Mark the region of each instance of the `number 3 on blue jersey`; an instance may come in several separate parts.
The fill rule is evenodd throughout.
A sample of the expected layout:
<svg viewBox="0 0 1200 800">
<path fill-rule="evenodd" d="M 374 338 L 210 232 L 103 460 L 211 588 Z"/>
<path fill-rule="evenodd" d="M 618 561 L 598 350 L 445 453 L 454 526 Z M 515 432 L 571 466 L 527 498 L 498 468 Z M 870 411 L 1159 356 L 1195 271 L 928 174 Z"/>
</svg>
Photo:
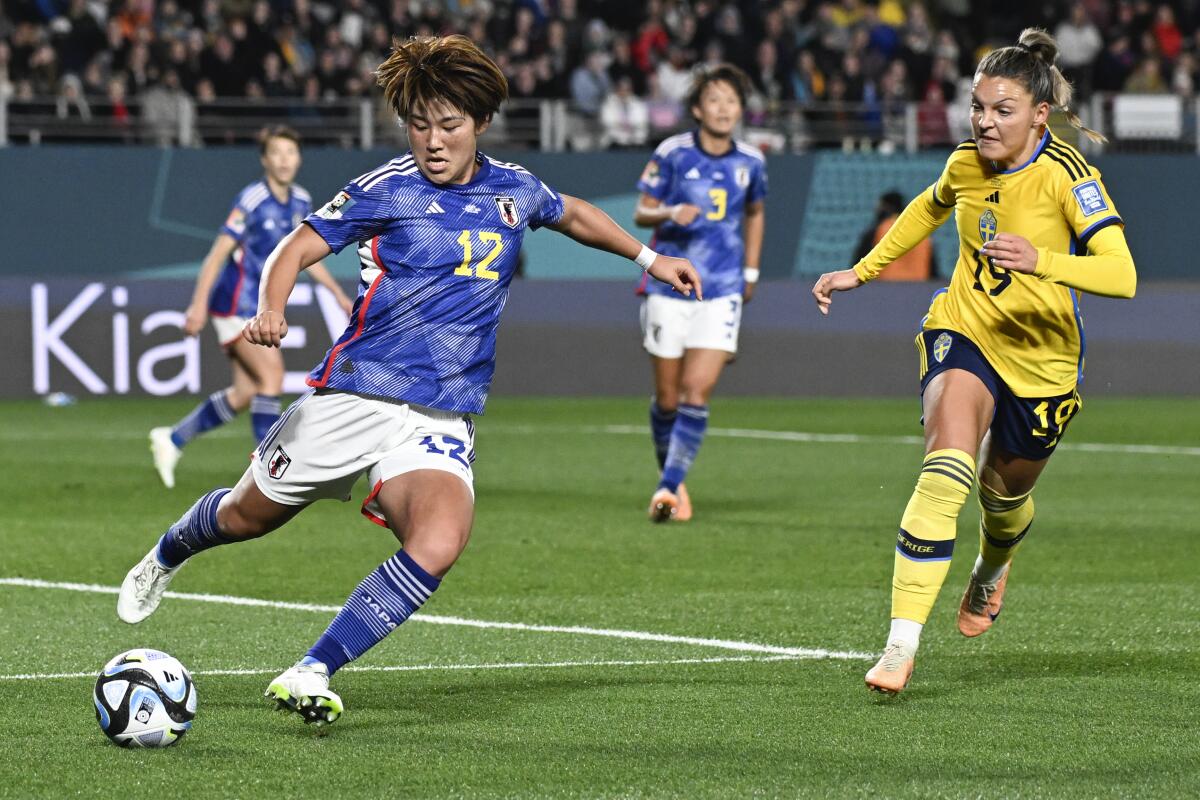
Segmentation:
<svg viewBox="0 0 1200 800">
<path fill-rule="evenodd" d="M 490 280 L 498 280 L 500 276 L 498 272 L 488 269 L 489 265 L 499 257 L 503 249 L 503 240 L 499 233 L 487 231 L 478 232 L 478 237 L 482 243 L 492 243 L 492 249 L 475 265 L 472 272 L 472 239 L 470 230 L 463 230 L 457 240 L 463 249 L 463 259 L 460 265 L 454 271 L 454 275 L 470 277 L 473 273 L 475 277 Z"/>
</svg>

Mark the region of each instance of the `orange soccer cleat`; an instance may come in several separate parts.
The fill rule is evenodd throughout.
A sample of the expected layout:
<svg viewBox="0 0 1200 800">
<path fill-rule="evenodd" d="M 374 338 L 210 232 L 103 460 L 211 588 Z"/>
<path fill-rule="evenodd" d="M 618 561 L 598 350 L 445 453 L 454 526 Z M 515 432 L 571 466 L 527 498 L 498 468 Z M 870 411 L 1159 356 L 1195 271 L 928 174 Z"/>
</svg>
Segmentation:
<svg viewBox="0 0 1200 800">
<path fill-rule="evenodd" d="M 957 625 L 960 632 L 967 637 L 976 637 L 989 630 L 1001 611 L 1009 571 L 1007 568 L 1003 575 L 993 584 L 987 584 L 976 581 L 973 573 L 964 594 L 957 615 Z"/>
<path fill-rule="evenodd" d="M 882 656 L 875 666 L 866 674 L 865 681 L 868 688 L 873 691 L 892 696 L 899 694 L 909 683 L 914 668 L 915 656 L 915 648 L 903 642 L 888 643 Z"/>
<path fill-rule="evenodd" d="M 692 518 L 693 512 L 692 505 L 690 501 L 690 497 L 686 489 L 685 484 L 681 483 L 678 488 L 677 496 L 678 504 L 674 515 L 673 520 L 679 522 L 684 522 L 688 521 Z"/>
</svg>

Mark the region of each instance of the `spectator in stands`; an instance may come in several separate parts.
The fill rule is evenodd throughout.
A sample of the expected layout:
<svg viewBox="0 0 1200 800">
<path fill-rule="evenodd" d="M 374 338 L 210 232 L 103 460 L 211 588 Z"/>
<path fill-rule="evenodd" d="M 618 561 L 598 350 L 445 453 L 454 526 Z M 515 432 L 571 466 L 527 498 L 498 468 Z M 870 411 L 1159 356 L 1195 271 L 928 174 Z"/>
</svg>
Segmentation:
<svg viewBox="0 0 1200 800">
<path fill-rule="evenodd" d="M 922 147 L 928 147 L 951 144 L 954 139 L 950 129 L 948 112 L 949 110 L 941 84 L 931 83 L 927 86 L 924 97 L 917 108 L 918 145 Z"/>
<path fill-rule="evenodd" d="M 1161 63 L 1157 57 L 1149 57 L 1142 60 L 1135 71 L 1127 80 L 1124 87 L 1124 92 L 1139 94 L 1155 94 L 1168 92 L 1168 88 L 1163 78 Z"/>
<path fill-rule="evenodd" d="M 673 98 L 667 96 L 662 92 L 658 82 L 657 74 L 652 73 L 647 76 L 647 96 L 646 101 L 648 121 L 655 138 L 660 139 L 666 134 L 674 131 L 682 125 L 683 119 L 683 105 Z"/>
<path fill-rule="evenodd" d="M 1171 6 L 1165 3 L 1158 6 L 1152 30 L 1159 47 L 1160 54 L 1168 61 L 1173 62 L 1179 55 L 1182 50 L 1183 37 L 1175 19 L 1175 13 Z"/>
<path fill-rule="evenodd" d="M 1191 98 L 1195 93 L 1196 58 L 1193 53 L 1186 51 L 1180 54 L 1173 67 L 1171 82 L 1171 92 L 1185 98 Z"/>
<path fill-rule="evenodd" d="M 863 232 L 857 245 L 854 256 L 855 263 L 860 262 L 882 238 L 892 226 L 905 208 L 904 198 L 899 191 L 893 189 L 881 195 L 878 200 L 873 223 Z M 891 262 L 878 277 L 879 280 L 902 281 L 927 281 L 933 277 L 933 250 L 931 240 L 927 237 L 904 255 Z"/>
<path fill-rule="evenodd" d="M 55 114 L 60 119 L 77 118 L 84 121 L 89 121 L 92 117 L 91 109 L 82 91 L 82 83 L 79 77 L 74 74 L 68 73 L 61 80 L 58 94 L 56 99 Z"/>
<path fill-rule="evenodd" d="M 606 70 L 608 58 L 602 50 L 592 50 L 587 56 L 583 63 L 572 72 L 570 84 L 572 105 L 575 111 L 590 119 L 598 118 L 602 103 L 611 89 L 611 83 Z"/>
<path fill-rule="evenodd" d="M 1077 2 L 1071 7 L 1070 17 L 1059 24 L 1053 33 L 1060 46 L 1059 59 L 1063 74 L 1074 85 L 1077 97 L 1085 98 L 1091 95 L 1093 65 L 1097 56 L 1103 48 L 1103 40 L 1097 27 L 1090 18 L 1084 2 Z"/>
<path fill-rule="evenodd" d="M 669 50 L 667 59 L 659 64 L 656 71 L 659 87 L 663 94 L 682 104 L 687 95 L 691 85 L 691 72 L 687 52 L 678 46 L 674 46 Z"/>
<path fill-rule="evenodd" d="M 822 100 L 825 96 L 825 77 L 819 68 L 811 50 L 805 49 L 797 52 L 796 59 L 796 64 L 791 74 L 791 96 L 797 103 L 808 104 Z"/>
<path fill-rule="evenodd" d="M 632 79 L 628 76 L 623 76 L 616 82 L 614 90 L 605 98 L 600 111 L 600 118 L 603 129 L 601 140 L 601 147 L 629 148 L 643 146 L 647 143 L 649 128 L 649 116 L 646 103 L 634 93 Z"/>
<path fill-rule="evenodd" d="M 1130 37 L 1122 32 L 1112 38 L 1105 49 L 1099 56 L 1093 71 L 1093 85 L 1095 90 L 1105 92 L 1118 92 L 1123 90 L 1127 81 L 1135 68 L 1136 58 L 1130 44 Z"/>
</svg>

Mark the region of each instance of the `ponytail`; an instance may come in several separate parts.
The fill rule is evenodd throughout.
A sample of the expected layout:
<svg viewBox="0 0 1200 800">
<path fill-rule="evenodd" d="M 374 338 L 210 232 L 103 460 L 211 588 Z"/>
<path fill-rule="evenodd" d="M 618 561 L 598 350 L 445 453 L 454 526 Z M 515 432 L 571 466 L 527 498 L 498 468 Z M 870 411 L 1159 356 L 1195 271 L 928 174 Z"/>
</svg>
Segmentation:
<svg viewBox="0 0 1200 800">
<path fill-rule="evenodd" d="M 998 49 L 990 53 L 981 60 L 977 69 L 977 75 L 1012 78 L 1021 81 L 1031 93 L 1035 104 L 1045 102 L 1064 113 L 1069 123 L 1094 142 L 1103 143 L 1108 141 L 1102 134 L 1083 125 L 1079 116 L 1070 107 L 1073 94 L 1072 86 L 1055 63 L 1058 55 L 1058 46 L 1054 37 L 1041 28 L 1026 28 L 1020 35 L 1017 45 Z"/>
</svg>

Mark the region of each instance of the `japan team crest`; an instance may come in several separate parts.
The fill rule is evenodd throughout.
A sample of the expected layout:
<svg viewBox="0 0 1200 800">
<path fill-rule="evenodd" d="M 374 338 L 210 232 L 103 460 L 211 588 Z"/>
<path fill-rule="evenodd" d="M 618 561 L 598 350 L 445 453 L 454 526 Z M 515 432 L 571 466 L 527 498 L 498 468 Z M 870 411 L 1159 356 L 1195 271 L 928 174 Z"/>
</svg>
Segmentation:
<svg viewBox="0 0 1200 800">
<path fill-rule="evenodd" d="M 952 337 L 947 333 L 943 332 L 937 338 L 934 343 L 933 352 L 934 358 L 939 364 L 943 362 L 952 346 Z"/>
<path fill-rule="evenodd" d="M 273 479 L 280 479 L 283 475 L 290 464 L 291 460 L 281 446 L 277 446 L 271 458 L 268 463 L 268 474 Z"/>
<path fill-rule="evenodd" d="M 735 182 L 738 187 L 744 189 L 748 187 L 750 182 L 750 169 L 746 166 L 740 166 L 735 169 Z"/>
<path fill-rule="evenodd" d="M 517 228 L 520 221 L 517 212 L 515 198 L 508 196 L 496 196 L 495 202 L 501 218 L 506 225 L 511 228 Z"/>
</svg>

